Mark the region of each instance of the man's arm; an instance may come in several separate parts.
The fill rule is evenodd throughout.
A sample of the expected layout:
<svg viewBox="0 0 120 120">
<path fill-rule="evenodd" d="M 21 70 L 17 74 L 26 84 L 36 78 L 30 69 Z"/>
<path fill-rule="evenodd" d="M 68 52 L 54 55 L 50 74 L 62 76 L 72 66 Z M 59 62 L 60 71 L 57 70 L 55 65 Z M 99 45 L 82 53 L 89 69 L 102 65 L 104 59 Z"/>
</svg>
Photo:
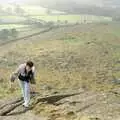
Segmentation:
<svg viewBox="0 0 120 120">
<path fill-rule="evenodd" d="M 20 68 L 20 66 L 14 71 L 16 72 L 13 72 L 10 79 L 11 79 L 11 83 L 12 81 L 13 83 L 19 74 Z"/>
<path fill-rule="evenodd" d="M 32 68 L 33 75 L 33 79 L 35 79 L 35 67 Z"/>
<path fill-rule="evenodd" d="M 30 79 L 31 84 L 36 84 L 35 77 L 35 67 L 32 68 L 32 72 L 31 81 Z"/>
</svg>

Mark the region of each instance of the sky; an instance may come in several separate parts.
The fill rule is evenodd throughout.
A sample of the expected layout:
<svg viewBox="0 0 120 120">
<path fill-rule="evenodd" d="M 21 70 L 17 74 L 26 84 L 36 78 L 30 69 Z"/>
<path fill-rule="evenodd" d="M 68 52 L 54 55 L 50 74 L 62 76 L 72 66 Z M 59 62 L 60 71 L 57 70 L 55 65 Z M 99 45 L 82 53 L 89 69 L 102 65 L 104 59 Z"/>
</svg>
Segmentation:
<svg viewBox="0 0 120 120">
<path fill-rule="evenodd" d="M 47 3 L 58 1 L 63 1 L 63 0 L 4 0 L 0 0 L 0 3 L 9 3 L 13 2 L 20 3 L 27 3 L 36 1 L 37 3 L 37 1 L 41 2 L 45 1 L 43 2 L 49 2 Z M 73 0 L 73 1 L 81 3 L 85 4 L 83 3 L 96 3 L 96 1 L 97 1 L 99 4 L 101 0 Z M 65 1 L 68 1 L 68 0 L 64 0 Z M 70 0 L 69 0 L 69 1 L 72 1 Z"/>
<path fill-rule="evenodd" d="M 95 5 L 111 4 L 116 4 L 120 3 L 120 0 L 0 0 L 1 5 L 3 3 L 12 3 L 23 4 L 27 4 L 25 3 L 29 4 L 27 3 L 32 4 L 33 4 L 33 3 L 37 5 L 38 5 L 38 3 L 43 5 L 46 4 L 51 5 L 51 4 L 55 5 L 56 2 L 62 2 L 63 4 L 66 3 L 73 1 L 74 2 L 80 4 Z"/>
<path fill-rule="evenodd" d="M 0 0 L 0 3 L 5 3 L 18 2 L 18 3 L 21 2 L 25 2 L 27 0 Z"/>
</svg>

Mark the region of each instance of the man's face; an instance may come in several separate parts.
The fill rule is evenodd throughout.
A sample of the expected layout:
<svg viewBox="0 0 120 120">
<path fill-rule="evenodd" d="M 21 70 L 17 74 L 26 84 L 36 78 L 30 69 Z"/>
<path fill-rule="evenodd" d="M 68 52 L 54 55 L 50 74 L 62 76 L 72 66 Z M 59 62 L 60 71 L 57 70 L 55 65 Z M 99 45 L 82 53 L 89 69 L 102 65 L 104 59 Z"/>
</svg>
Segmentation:
<svg viewBox="0 0 120 120">
<path fill-rule="evenodd" d="M 26 64 L 26 68 L 27 72 L 31 71 L 32 68 L 27 65 Z"/>
</svg>

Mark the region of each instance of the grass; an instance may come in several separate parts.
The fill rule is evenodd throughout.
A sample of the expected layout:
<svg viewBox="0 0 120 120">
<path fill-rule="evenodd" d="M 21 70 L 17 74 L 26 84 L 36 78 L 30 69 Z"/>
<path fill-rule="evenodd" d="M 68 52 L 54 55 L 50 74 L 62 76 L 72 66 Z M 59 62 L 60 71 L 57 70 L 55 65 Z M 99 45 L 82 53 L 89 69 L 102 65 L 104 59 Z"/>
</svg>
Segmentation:
<svg viewBox="0 0 120 120">
<path fill-rule="evenodd" d="M 22 22 L 26 20 L 24 17 L 17 16 L 11 15 L 7 15 L 9 16 L 0 16 L 0 19 L 3 21 L 10 23 Z"/>
<path fill-rule="evenodd" d="M 15 88 L 12 93 L 9 89 L 9 77 L 12 72 L 16 69 L 18 65 L 30 59 L 35 62 L 36 70 L 36 79 L 37 81 L 36 90 L 44 95 L 52 94 L 56 92 L 61 93 L 65 93 L 66 90 L 70 92 L 82 88 L 86 89 L 89 91 L 96 91 L 100 92 L 107 93 L 115 89 L 120 87 L 120 84 L 113 82 L 115 76 L 118 80 L 120 76 L 120 71 L 116 71 L 120 66 L 119 59 L 120 61 L 120 35 L 116 36 L 120 30 L 119 24 L 108 24 L 98 24 L 78 25 L 70 27 L 59 28 L 32 38 L 29 38 L 27 41 L 23 40 L 0 47 L 1 54 L 0 55 L 0 72 L 1 76 L 0 81 L 0 98 L 18 95 L 20 92 L 17 81 L 15 82 L 14 87 Z M 44 103 L 40 103 L 34 108 L 34 112 L 39 115 L 47 117 L 51 120 L 88 120 L 95 117 L 84 115 L 79 115 L 77 116 L 66 108 L 66 109 L 62 106 L 57 106 L 50 104 Z M 110 101 L 118 99 L 120 99 L 116 97 L 112 99 L 113 95 Z"/>
<path fill-rule="evenodd" d="M 54 22 L 58 22 L 58 19 L 61 23 L 65 23 L 66 20 L 68 23 L 82 23 L 87 22 L 85 23 L 98 22 L 105 22 L 112 21 L 112 18 L 108 17 L 104 17 L 103 15 L 103 17 L 90 15 L 71 15 L 73 14 L 69 15 L 49 15 L 45 14 L 43 15 L 36 15 L 38 16 L 34 15 L 31 15 L 31 18 L 35 18 L 37 20 L 43 20 L 47 22 L 51 21 Z M 23 22 L 27 19 L 26 18 L 17 16 L 0 16 L 2 21 L 7 21 L 5 22 L 12 23 Z"/>
<path fill-rule="evenodd" d="M 20 29 L 24 28 L 29 27 L 29 25 L 17 24 L 3 24 L 5 25 L 0 25 L 0 29 L 10 29 L 15 28 L 16 29 Z"/>
<path fill-rule="evenodd" d="M 102 22 L 107 21 L 111 21 L 113 20 L 109 17 L 104 17 L 89 15 L 74 15 L 70 14 L 72 15 L 47 15 L 35 16 L 31 16 L 34 18 L 46 21 L 48 22 L 49 21 L 57 22 L 59 20 L 61 22 L 69 21 L 67 22 L 72 23 L 80 22 L 78 23 L 84 23 L 85 21 L 89 23 L 90 21 L 90 23 L 93 22 Z"/>
<path fill-rule="evenodd" d="M 111 83 L 113 79 L 113 74 L 118 78 L 120 75 L 120 73 L 114 70 L 120 67 L 115 62 L 120 59 L 119 50 L 120 52 L 119 42 L 120 42 L 118 37 L 116 38 L 115 30 L 118 33 L 118 28 L 114 26 L 114 33 L 111 35 L 107 34 L 113 31 L 112 25 L 104 25 L 98 24 L 96 25 L 87 25 L 79 26 L 68 28 L 64 28 L 65 35 L 61 32 L 63 28 L 56 30 L 41 36 L 41 38 L 36 36 L 28 41 L 19 41 L 5 46 L 0 48 L 1 52 L 1 56 L 0 67 L 4 69 L 1 73 L 1 77 L 5 80 L 3 81 L 9 80 L 9 76 L 11 72 L 15 70 L 18 65 L 29 59 L 35 61 L 37 72 L 37 83 L 38 81 L 37 88 L 40 92 L 40 86 L 45 85 L 52 86 L 55 90 L 72 89 L 83 87 L 84 88 L 96 90 L 101 91 L 109 91 L 117 86 Z M 53 36 L 52 40 L 47 39 L 48 35 Z M 55 34 L 60 34 L 58 38 L 57 38 L 52 35 Z M 3 72 L 8 70 L 7 75 Z"/>
</svg>

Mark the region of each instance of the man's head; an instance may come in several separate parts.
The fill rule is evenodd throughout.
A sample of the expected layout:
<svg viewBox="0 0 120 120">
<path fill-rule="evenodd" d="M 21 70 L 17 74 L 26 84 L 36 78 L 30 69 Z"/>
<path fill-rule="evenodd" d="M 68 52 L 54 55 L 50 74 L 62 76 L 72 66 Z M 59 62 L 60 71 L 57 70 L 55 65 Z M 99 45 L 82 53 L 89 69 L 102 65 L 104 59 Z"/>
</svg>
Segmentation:
<svg viewBox="0 0 120 120">
<path fill-rule="evenodd" d="M 26 69 L 28 72 L 32 70 L 32 68 L 34 65 L 35 64 L 31 61 L 27 61 L 26 64 Z"/>
</svg>

